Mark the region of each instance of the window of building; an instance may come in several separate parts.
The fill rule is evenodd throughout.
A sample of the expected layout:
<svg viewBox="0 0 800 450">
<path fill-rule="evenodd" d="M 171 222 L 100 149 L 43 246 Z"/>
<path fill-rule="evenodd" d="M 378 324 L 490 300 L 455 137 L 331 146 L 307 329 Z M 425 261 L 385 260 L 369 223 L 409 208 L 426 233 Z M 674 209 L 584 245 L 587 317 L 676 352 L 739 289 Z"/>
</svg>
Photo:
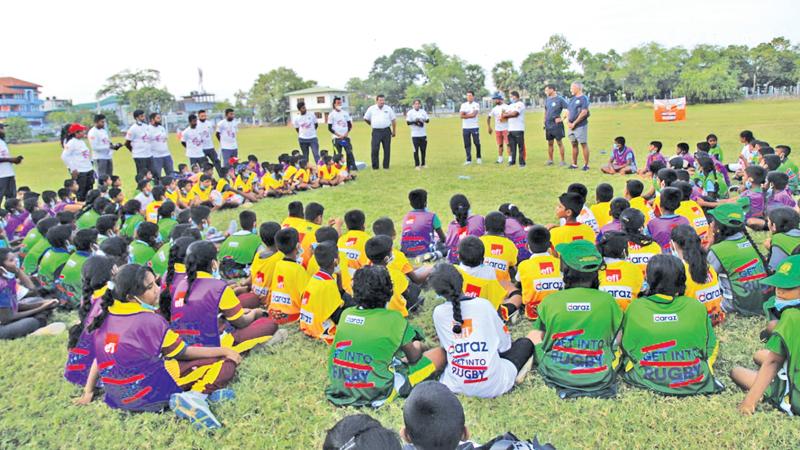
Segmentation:
<svg viewBox="0 0 800 450">
<path fill-rule="evenodd" d="M 321 119 L 322 117 L 322 113 L 320 112 L 314 112 L 315 116 L 317 119 Z"/>
<path fill-rule="evenodd" d="M 326 101 L 325 97 L 323 96 L 318 96 L 316 99 L 317 104 L 324 104 Z"/>
</svg>

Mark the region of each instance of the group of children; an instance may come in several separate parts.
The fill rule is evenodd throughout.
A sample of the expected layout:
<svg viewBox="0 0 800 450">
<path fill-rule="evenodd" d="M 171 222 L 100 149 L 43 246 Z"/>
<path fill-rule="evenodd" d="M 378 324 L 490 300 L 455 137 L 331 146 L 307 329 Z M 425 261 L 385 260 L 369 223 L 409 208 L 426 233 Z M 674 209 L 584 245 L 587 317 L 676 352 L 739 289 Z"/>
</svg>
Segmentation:
<svg viewBox="0 0 800 450">
<path fill-rule="evenodd" d="M 398 229 L 389 217 L 378 218 L 368 227 L 365 212 L 354 208 L 341 219 L 326 219 L 323 204 L 290 202 L 285 221 L 260 223 L 254 211 L 243 210 L 225 232 L 212 227 L 211 212 L 228 204 L 256 201 L 265 195 L 253 180 L 281 178 L 286 193 L 313 186 L 303 181 L 304 161 L 297 156 L 282 155 L 288 166 L 261 174 L 253 157 L 212 186 L 213 173 L 163 177 L 156 186 L 146 175 L 133 199 L 125 200 L 118 177 L 103 177 L 82 204 L 74 200 L 77 183 L 68 179 L 58 192 L 33 193 L 23 188 L 0 215 L 6 248 L 0 249 L 0 338 L 16 338 L 38 330 L 57 333 L 59 326 L 46 325 L 53 308 L 78 309 L 79 322 L 71 327 L 64 378 L 85 388 L 77 403 L 86 404 L 101 388 L 108 406 L 135 411 L 170 409 L 202 428 L 221 426 L 208 405 L 235 397 L 228 385 L 244 355 L 257 347 L 280 342 L 293 325 L 309 338 L 329 344 L 325 395 L 332 404 L 377 407 L 412 393 L 420 382 L 436 378 L 453 393 L 488 398 L 500 396 L 521 382 L 533 366 L 561 398 L 616 396 L 619 381 L 667 395 L 710 394 L 723 389 L 712 368 L 720 348 L 714 331 L 732 313 L 767 316 L 767 348 L 756 355 L 759 372 L 735 368 L 733 381 L 750 391 L 740 409 L 750 413 L 763 395 L 789 413 L 800 413 L 800 379 L 791 355 L 800 351 L 791 330 L 800 299 L 800 218 L 784 173 L 752 163 L 742 169 L 739 191 L 696 180 L 709 178 L 702 163 L 694 169 L 650 162 L 651 189 L 638 179 L 628 180 L 620 197 L 608 183 L 597 185 L 594 204 L 587 204 L 588 188 L 575 182 L 558 198 L 554 225 L 537 225 L 510 202 L 483 216 L 473 213 L 468 198 L 460 193 L 450 198 L 451 221 L 445 225 L 427 206 L 427 192 L 419 188 L 408 193 L 410 208 Z M 424 333 L 407 320 L 424 303 L 423 289 L 431 289 L 442 302 L 432 309 L 437 342 L 426 346 Z M 514 341 L 508 330 L 524 317 L 532 320 L 532 331 Z M 765 256 L 751 238 L 747 228 L 768 231 Z M 767 164 L 770 153 L 760 146 L 758 162 Z M 218 192 L 224 202 L 216 202 L 210 192 Z M 350 175 L 334 174 L 339 183 Z M 711 158 L 699 151 L 697 161 Z"/>
</svg>

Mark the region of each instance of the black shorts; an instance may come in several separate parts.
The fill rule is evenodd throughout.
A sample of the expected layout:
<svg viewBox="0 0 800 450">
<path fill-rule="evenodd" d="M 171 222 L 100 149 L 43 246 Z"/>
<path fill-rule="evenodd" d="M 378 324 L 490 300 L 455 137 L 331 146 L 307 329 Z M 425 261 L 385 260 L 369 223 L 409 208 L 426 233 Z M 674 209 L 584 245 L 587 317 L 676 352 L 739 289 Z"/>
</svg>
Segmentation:
<svg viewBox="0 0 800 450">
<path fill-rule="evenodd" d="M 545 137 L 547 141 L 558 140 L 562 140 L 565 136 L 565 130 L 563 124 L 559 124 L 555 127 L 551 128 L 545 128 Z"/>
</svg>

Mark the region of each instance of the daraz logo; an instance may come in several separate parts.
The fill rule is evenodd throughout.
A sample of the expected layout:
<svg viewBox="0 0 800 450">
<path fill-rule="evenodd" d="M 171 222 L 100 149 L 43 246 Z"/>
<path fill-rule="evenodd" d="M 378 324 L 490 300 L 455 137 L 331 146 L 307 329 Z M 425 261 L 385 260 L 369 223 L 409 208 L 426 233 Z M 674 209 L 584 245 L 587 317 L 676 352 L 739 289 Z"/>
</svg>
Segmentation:
<svg viewBox="0 0 800 450">
<path fill-rule="evenodd" d="M 263 284 L 264 282 L 264 277 L 265 279 L 264 273 L 259 271 L 256 275 L 256 279 L 259 284 Z"/>
<path fill-rule="evenodd" d="M 492 255 L 497 256 L 502 255 L 503 251 L 503 246 L 499 244 L 492 244 L 491 246 L 491 250 L 490 250 Z"/>
<path fill-rule="evenodd" d="M 481 292 L 481 288 L 478 286 L 471 284 L 468 283 L 465 290 L 465 296 L 469 297 L 470 298 L 474 298 L 479 297 Z"/>
<path fill-rule="evenodd" d="M 413 225 L 415 223 L 415 219 L 414 217 L 410 217 L 410 218 L 406 220 L 405 224 L 409 225 Z"/>
<path fill-rule="evenodd" d="M 554 264 L 551 262 L 541 262 L 543 263 L 539 263 L 539 268 L 540 274 L 545 275 L 552 274 L 554 271 Z"/>
<path fill-rule="evenodd" d="M 610 269 L 606 271 L 606 280 L 610 282 L 617 282 L 621 280 L 621 270 L 619 269 Z"/>
</svg>

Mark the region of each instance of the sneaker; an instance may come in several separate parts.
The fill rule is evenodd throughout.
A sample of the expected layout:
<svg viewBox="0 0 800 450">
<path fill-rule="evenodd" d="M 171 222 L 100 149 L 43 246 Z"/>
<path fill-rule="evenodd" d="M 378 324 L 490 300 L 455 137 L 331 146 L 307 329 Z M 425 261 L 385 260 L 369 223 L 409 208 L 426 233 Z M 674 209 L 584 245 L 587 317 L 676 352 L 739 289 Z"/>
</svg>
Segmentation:
<svg viewBox="0 0 800 450">
<path fill-rule="evenodd" d="M 189 420 L 197 430 L 211 430 L 221 428 L 221 424 L 213 414 L 203 396 L 191 391 L 173 394 L 170 398 L 169 403 L 170 408 L 178 417 Z"/>
<path fill-rule="evenodd" d="M 207 402 L 211 404 L 216 404 L 235 399 L 235 394 L 233 390 L 228 388 L 222 388 L 224 389 L 219 389 L 211 393 L 207 398 Z"/>
<path fill-rule="evenodd" d="M 548 166 L 552 166 L 554 165 L 554 161 L 550 160 L 548 161 L 547 161 L 545 165 Z"/>
<path fill-rule="evenodd" d="M 427 165 L 422 165 L 422 167 L 421 165 L 422 169 L 427 169 Z"/>
<path fill-rule="evenodd" d="M 568 169 L 573 170 L 578 169 L 578 166 L 573 164 L 571 164 L 568 168 Z"/>
<path fill-rule="evenodd" d="M 521 369 L 519 371 L 515 379 L 515 384 L 519 385 L 519 384 L 523 383 L 528 373 L 531 369 L 533 364 L 533 356 L 528 359 Z"/>
<path fill-rule="evenodd" d="M 568 165 L 563 161 L 562 160 L 559 164 L 560 167 L 565 167 Z"/>
<path fill-rule="evenodd" d="M 512 162 L 512 158 L 513 157 L 509 156 L 508 155 L 507 162 L 511 163 Z"/>
<path fill-rule="evenodd" d="M 49 324 L 34 331 L 31 335 L 36 336 L 54 336 L 60 334 L 66 330 L 66 324 L 62 322 L 54 322 Z"/>
<path fill-rule="evenodd" d="M 497 160 L 496 161 L 497 164 L 501 164 L 503 162 L 503 158 L 502 156 L 498 156 Z"/>
<path fill-rule="evenodd" d="M 476 161 L 476 163 L 480 165 L 481 163 L 482 165 L 482 161 L 481 158 L 477 158 Z"/>
<path fill-rule="evenodd" d="M 419 166 L 415 166 L 415 170 L 420 171 L 421 169 L 421 167 Z"/>
<path fill-rule="evenodd" d="M 581 170 L 584 171 L 589 171 L 590 169 L 588 165 L 584 165 Z"/>
<path fill-rule="evenodd" d="M 467 165 L 471 165 L 472 161 L 470 160 L 466 160 L 468 161 L 465 161 L 464 165 L 467 166 Z"/>
<path fill-rule="evenodd" d="M 523 169 L 526 168 L 526 164 L 524 163 L 520 163 L 519 166 L 519 168 Z"/>
<path fill-rule="evenodd" d="M 287 339 L 289 334 L 285 328 L 279 328 L 275 333 L 269 340 L 264 343 L 264 347 L 276 345 Z"/>
</svg>

